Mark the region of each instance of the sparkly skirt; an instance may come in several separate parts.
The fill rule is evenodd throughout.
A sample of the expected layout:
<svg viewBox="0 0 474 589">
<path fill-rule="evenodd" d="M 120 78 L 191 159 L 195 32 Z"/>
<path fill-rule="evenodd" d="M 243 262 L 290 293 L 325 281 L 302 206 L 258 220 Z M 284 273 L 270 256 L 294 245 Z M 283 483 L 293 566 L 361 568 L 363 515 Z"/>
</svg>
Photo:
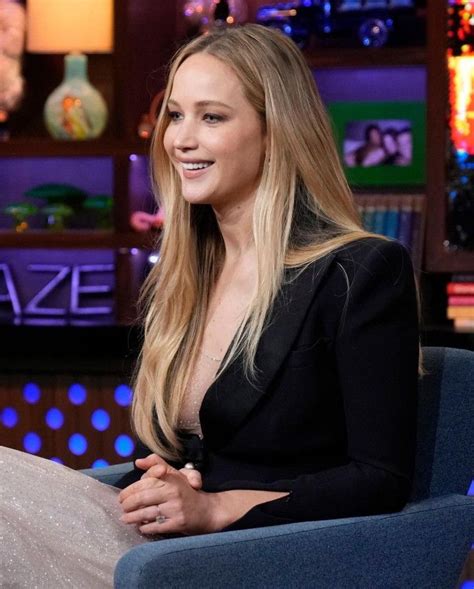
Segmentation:
<svg viewBox="0 0 474 589">
<path fill-rule="evenodd" d="M 113 573 L 117 560 L 133 546 L 149 541 L 133 527 L 118 521 L 122 512 L 117 497 L 119 490 L 99 482 L 79 472 L 45 459 L 0 446 L 0 588 L 43 588 L 47 589 L 76 588 L 92 589 L 113 586 Z"/>
</svg>

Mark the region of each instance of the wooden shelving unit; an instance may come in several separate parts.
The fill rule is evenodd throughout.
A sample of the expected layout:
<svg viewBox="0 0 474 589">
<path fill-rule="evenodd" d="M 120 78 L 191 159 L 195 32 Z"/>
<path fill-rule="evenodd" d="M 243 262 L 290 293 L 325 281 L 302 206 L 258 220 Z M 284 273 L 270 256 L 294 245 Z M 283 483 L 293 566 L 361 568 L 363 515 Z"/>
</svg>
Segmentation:
<svg viewBox="0 0 474 589">
<path fill-rule="evenodd" d="M 126 233 L 118 233 L 111 231 L 85 230 L 69 230 L 61 232 L 31 230 L 23 233 L 18 233 L 14 231 L 0 230 L 0 243 L 3 248 L 44 248 L 67 249 L 95 249 L 142 248 L 150 249 L 156 238 L 156 234 L 150 233 L 141 234 L 132 232 Z"/>
<path fill-rule="evenodd" d="M 308 64 L 313 68 L 327 68 L 348 67 L 352 68 L 402 66 L 408 66 L 425 65 L 426 61 L 426 48 L 421 47 L 411 47 L 355 48 L 348 48 L 314 47 L 304 51 Z"/>
<path fill-rule="evenodd" d="M 145 0 L 138 4 L 132 0 L 115 0 L 115 46 L 113 55 L 90 55 L 88 76 L 105 98 L 109 109 L 109 123 L 102 137 L 92 141 L 58 141 L 48 137 L 43 121 L 43 105 L 48 95 L 61 81 L 63 74 L 63 56 L 25 54 L 24 71 L 26 82 L 25 98 L 21 107 L 11 118 L 11 139 L 7 142 L 0 142 L 0 159 L 21 158 L 111 158 L 113 169 L 113 227 L 111 231 L 91 230 L 69 230 L 62 232 L 39 231 L 35 230 L 19 233 L 6 229 L 0 230 L 0 248 L 25 249 L 111 249 L 115 250 L 116 280 L 115 308 L 118 323 L 128 325 L 136 314 L 137 278 L 130 250 L 152 250 L 158 232 L 143 234 L 134 232 L 129 224 L 130 215 L 134 208 L 134 195 L 130 180 L 132 155 L 147 156 L 149 151 L 149 142 L 138 138 L 137 128 L 143 113 L 147 113 L 153 96 L 162 88 L 167 63 L 176 46 L 177 32 L 177 3 Z M 58 169 L 58 182 L 61 182 L 61 173 Z"/>
<path fill-rule="evenodd" d="M 115 50 L 112 56 L 90 56 L 90 79 L 104 94 L 109 105 L 110 122 L 102 139 L 84 142 L 59 142 L 48 138 L 42 122 L 42 106 L 49 93 L 62 80 L 62 58 L 55 56 L 25 55 L 25 71 L 27 94 L 22 109 L 15 115 L 11 141 L 0 144 L 0 158 L 109 157 L 113 159 L 114 179 L 114 227 L 111 232 L 91 231 L 70 231 L 60 234 L 34 231 L 18 235 L 11 231 L 0 231 L 0 246 L 11 248 L 109 248 L 118 249 L 151 247 L 155 236 L 132 233 L 129 223 L 132 197 L 129 193 L 130 154 L 147 155 L 150 143 L 138 139 L 137 126 L 143 113 L 147 112 L 153 96 L 163 87 L 167 63 L 183 35 L 183 22 L 180 3 L 175 0 L 167 2 L 122 0 L 115 0 Z M 427 46 L 389 47 L 379 48 L 312 46 L 304 52 L 308 63 L 313 69 L 427 66 L 428 77 L 427 116 L 427 214 L 424 268 L 433 273 L 474 272 L 474 252 L 449 251 L 444 247 L 446 209 L 444 168 L 445 110 L 447 98 L 444 27 L 445 0 L 430 0 L 427 12 Z M 129 316 L 134 301 L 127 300 L 128 284 L 126 256 L 117 256 L 117 289 L 120 293 L 121 316 Z M 248 0 L 250 20 L 255 14 L 260 0 Z"/>
<path fill-rule="evenodd" d="M 52 139 L 40 137 L 27 137 L 25 138 L 14 138 L 6 142 L 0 142 L 0 157 L 76 157 L 127 156 L 131 154 L 144 155 L 148 153 L 149 145 L 149 141 L 131 141 L 116 139 L 102 139 L 87 141 L 57 141 Z"/>
</svg>

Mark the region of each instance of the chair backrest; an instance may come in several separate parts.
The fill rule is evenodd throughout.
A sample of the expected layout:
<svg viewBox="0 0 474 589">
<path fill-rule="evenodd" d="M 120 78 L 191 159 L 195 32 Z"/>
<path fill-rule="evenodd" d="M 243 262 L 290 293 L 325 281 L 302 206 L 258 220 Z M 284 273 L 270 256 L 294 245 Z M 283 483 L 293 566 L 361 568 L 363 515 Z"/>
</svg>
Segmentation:
<svg viewBox="0 0 474 589">
<path fill-rule="evenodd" d="M 460 349 L 437 347 L 423 347 L 424 363 L 427 374 L 420 380 L 418 406 L 418 436 L 414 486 L 411 500 L 417 500 L 452 493 L 466 494 L 474 472 L 474 352 Z"/>
</svg>

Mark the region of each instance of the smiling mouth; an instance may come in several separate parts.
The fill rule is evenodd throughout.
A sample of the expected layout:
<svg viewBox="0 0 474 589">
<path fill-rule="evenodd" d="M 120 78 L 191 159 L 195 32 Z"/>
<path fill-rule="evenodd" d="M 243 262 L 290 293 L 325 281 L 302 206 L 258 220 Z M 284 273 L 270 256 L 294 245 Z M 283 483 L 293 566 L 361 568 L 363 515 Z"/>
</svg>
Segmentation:
<svg viewBox="0 0 474 589">
<path fill-rule="evenodd" d="M 207 162 L 191 163 L 187 163 L 181 162 L 181 166 L 182 166 L 184 170 L 189 171 L 200 170 L 205 169 L 211 166 L 214 162 Z"/>
</svg>

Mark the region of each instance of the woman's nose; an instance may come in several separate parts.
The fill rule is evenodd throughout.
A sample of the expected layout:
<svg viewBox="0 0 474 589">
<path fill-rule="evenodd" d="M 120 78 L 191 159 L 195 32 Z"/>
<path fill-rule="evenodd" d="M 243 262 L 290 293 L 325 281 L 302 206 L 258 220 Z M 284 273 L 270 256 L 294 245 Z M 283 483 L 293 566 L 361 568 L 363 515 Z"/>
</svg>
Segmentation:
<svg viewBox="0 0 474 589">
<path fill-rule="evenodd" d="M 197 136 L 195 127 L 192 122 L 182 121 L 177 130 L 174 140 L 174 148 L 182 150 L 193 149 L 197 148 L 198 144 Z"/>
</svg>

